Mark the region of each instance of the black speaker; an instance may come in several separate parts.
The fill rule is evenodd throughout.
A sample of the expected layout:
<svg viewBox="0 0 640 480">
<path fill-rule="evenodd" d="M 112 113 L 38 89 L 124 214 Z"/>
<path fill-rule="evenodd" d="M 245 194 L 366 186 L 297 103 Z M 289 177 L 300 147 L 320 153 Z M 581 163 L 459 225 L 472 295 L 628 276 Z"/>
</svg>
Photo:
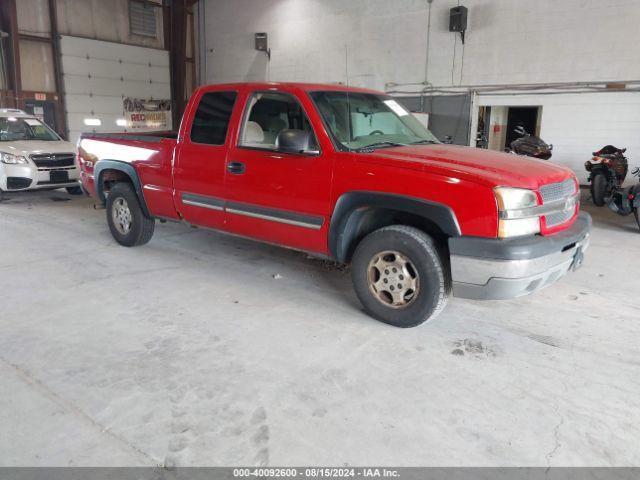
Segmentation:
<svg viewBox="0 0 640 480">
<path fill-rule="evenodd" d="M 259 51 L 267 52 L 268 50 L 268 34 L 263 32 L 259 33 L 255 33 L 255 49 Z"/>
<path fill-rule="evenodd" d="M 463 6 L 458 6 L 450 9 L 450 17 L 449 32 L 462 32 L 466 31 L 467 27 L 467 21 L 468 9 Z"/>
</svg>

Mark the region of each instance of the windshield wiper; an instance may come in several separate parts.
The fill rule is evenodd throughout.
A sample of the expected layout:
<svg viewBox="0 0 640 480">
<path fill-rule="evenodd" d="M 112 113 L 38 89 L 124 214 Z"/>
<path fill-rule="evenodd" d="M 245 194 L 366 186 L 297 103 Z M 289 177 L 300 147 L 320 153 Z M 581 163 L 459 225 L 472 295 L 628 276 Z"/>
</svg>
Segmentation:
<svg viewBox="0 0 640 480">
<path fill-rule="evenodd" d="M 433 140 L 432 140 L 425 139 L 414 142 L 413 142 L 409 145 L 424 144 L 434 144 L 438 143 L 437 141 Z"/>
<path fill-rule="evenodd" d="M 366 152 L 375 150 L 376 148 L 385 147 L 407 146 L 407 144 L 397 142 L 387 141 L 381 141 L 356 149 L 356 152 Z"/>
</svg>

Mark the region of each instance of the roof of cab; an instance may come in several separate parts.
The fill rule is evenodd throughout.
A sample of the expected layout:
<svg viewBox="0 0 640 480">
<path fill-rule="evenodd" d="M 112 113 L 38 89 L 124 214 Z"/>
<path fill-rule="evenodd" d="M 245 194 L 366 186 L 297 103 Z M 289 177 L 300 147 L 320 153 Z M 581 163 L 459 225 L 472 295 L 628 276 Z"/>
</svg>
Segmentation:
<svg viewBox="0 0 640 480">
<path fill-rule="evenodd" d="M 344 91 L 368 93 L 381 94 L 385 93 L 375 90 L 349 86 L 341 84 L 302 83 L 294 82 L 240 82 L 236 83 L 214 84 L 201 87 L 208 90 L 211 89 L 217 90 L 226 89 L 253 90 L 265 90 L 282 88 L 290 90 L 315 91 Z"/>
</svg>

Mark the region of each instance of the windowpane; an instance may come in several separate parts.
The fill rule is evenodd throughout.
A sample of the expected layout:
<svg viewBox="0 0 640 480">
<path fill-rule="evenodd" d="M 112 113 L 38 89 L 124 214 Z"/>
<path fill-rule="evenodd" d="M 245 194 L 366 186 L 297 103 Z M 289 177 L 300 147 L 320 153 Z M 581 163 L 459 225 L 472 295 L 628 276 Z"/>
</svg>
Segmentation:
<svg viewBox="0 0 640 480">
<path fill-rule="evenodd" d="M 20 0 L 16 2 L 18 31 L 22 33 L 36 36 L 49 37 L 51 33 L 51 23 L 49 9 L 49 5 L 47 0 Z"/>
<path fill-rule="evenodd" d="M 251 100 L 250 107 L 243 130 L 241 145 L 246 146 L 272 149 L 276 149 L 276 140 L 280 132 L 287 129 L 304 130 L 313 134 L 313 130 L 300 104 L 295 97 L 287 94 L 277 93 L 256 93 Z"/>
<path fill-rule="evenodd" d="M 216 145 L 222 145 L 225 143 L 229 122 L 233 109 L 237 95 L 235 92 L 211 92 L 203 95 L 196 112 L 190 135 L 192 142 Z"/>
<path fill-rule="evenodd" d="M 134 34 L 153 37 L 157 37 L 156 26 L 156 7 L 145 2 L 130 0 L 129 5 L 130 33 Z"/>
<path fill-rule="evenodd" d="M 22 84 L 22 89 L 26 91 L 51 92 L 55 92 L 55 78 L 52 49 L 50 44 L 44 42 L 28 40 L 20 40 L 19 46 L 20 52 L 20 65 Z"/>
</svg>

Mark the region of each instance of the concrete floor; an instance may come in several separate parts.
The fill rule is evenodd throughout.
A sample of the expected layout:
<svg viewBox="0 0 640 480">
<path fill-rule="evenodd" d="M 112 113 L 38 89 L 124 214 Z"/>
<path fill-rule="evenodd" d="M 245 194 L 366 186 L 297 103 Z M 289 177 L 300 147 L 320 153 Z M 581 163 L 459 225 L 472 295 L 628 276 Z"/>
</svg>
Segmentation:
<svg viewBox="0 0 640 480">
<path fill-rule="evenodd" d="M 111 239 L 102 211 L 94 211 L 90 200 L 53 191 L 16 195 L 0 205 L 0 466 L 38 465 L 332 465 L 607 466 L 640 465 L 640 268 L 640 236 L 632 217 L 620 218 L 605 210 L 586 206 L 596 217 L 591 246 L 582 271 L 533 296 L 512 301 L 485 303 L 455 300 L 435 322 L 410 330 L 395 329 L 364 316 L 351 290 L 348 274 L 300 253 L 177 225 L 159 225 L 151 244 L 134 250 L 120 247 Z"/>
</svg>

